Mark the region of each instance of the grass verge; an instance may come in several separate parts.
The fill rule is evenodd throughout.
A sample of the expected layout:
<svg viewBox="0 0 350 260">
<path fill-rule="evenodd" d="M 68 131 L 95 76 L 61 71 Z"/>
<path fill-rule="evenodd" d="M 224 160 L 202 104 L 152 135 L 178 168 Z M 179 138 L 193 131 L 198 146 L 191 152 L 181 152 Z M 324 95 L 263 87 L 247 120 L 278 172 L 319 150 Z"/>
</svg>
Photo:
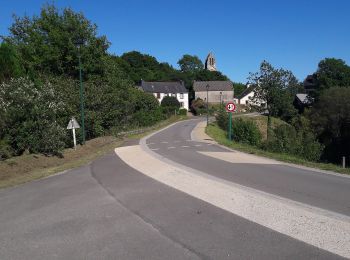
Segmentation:
<svg viewBox="0 0 350 260">
<path fill-rule="evenodd" d="M 320 163 L 307 161 L 292 155 L 277 153 L 269 152 L 247 144 L 244 144 L 228 140 L 226 131 L 222 130 L 216 123 L 211 123 L 206 129 L 206 133 L 214 140 L 220 144 L 233 149 L 243 152 L 256 155 L 274 159 L 281 161 L 300 165 L 318 169 L 331 171 L 344 174 L 350 174 L 350 168 L 345 168 L 345 169 L 340 166 L 334 164 Z"/>
<path fill-rule="evenodd" d="M 97 138 L 87 141 L 83 147 L 78 145 L 76 150 L 71 148 L 63 150 L 63 157 L 61 158 L 54 156 L 47 156 L 39 154 L 27 154 L 11 158 L 0 162 L 0 188 L 10 187 L 34 180 L 49 176 L 60 172 L 87 164 L 99 157 L 112 151 L 123 143 L 127 139 L 135 139 L 140 138 L 152 132 L 178 121 L 187 119 L 186 116 L 174 116 L 151 127 L 147 128 L 137 129 L 138 134 L 132 134 L 126 133 L 123 135 L 117 137 L 111 136 L 106 136 Z"/>
</svg>

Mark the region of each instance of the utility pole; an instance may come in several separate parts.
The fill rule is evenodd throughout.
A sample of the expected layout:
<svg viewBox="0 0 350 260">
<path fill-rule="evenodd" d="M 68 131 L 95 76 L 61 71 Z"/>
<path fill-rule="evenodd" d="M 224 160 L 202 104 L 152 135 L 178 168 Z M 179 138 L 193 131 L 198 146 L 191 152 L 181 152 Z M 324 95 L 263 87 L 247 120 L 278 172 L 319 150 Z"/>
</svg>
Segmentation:
<svg viewBox="0 0 350 260">
<path fill-rule="evenodd" d="M 208 96 L 209 86 L 210 88 L 209 83 L 206 87 L 207 93 L 207 127 L 209 124 L 209 109 L 208 100 Z"/>
</svg>

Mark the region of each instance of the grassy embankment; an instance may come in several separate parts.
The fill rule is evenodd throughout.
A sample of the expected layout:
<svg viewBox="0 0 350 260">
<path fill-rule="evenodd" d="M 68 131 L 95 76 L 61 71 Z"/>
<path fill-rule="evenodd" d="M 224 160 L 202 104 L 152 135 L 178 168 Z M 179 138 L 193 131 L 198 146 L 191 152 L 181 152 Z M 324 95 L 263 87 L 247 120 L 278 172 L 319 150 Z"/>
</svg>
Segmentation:
<svg viewBox="0 0 350 260">
<path fill-rule="evenodd" d="M 212 138 L 220 144 L 236 150 L 265 157 L 270 158 L 289 163 L 291 163 L 309 167 L 318 169 L 331 171 L 340 173 L 345 174 L 350 174 L 350 168 L 346 168 L 344 169 L 340 166 L 334 164 L 326 163 L 320 163 L 307 161 L 295 156 L 281 153 L 275 153 L 266 151 L 250 145 L 236 142 L 230 142 L 227 138 L 227 132 L 218 127 L 219 126 L 215 123 L 209 125 L 206 129 L 206 133 Z M 256 122 L 263 135 L 263 139 L 266 139 L 267 118 L 264 116 L 256 116 L 258 117 L 245 118 L 248 120 L 252 120 Z M 274 118 L 272 121 L 272 127 L 276 126 L 280 124 L 285 124 L 285 122 Z"/>
<path fill-rule="evenodd" d="M 26 154 L 8 159 L 0 162 L 0 188 L 8 187 L 24 183 L 33 180 L 49 176 L 59 172 L 78 167 L 86 164 L 92 161 L 98 157 L 113 151 L 117 147 L 121 145 L 126 139 L 136 139 L 141 137 L 175 122 L 186 119 L 186 116 L 174 116 L 151 127 L 139 129 L 137 134 L 126 134 L 118 137 L 110 136 L 101 137 L 90 140 L 83 146 L 78 145 L 76 150 L 70 148 L 63 151 L 63 157 L 61 158 L 54 156 L 47 156 L 39 154 Z"/>
</svg>

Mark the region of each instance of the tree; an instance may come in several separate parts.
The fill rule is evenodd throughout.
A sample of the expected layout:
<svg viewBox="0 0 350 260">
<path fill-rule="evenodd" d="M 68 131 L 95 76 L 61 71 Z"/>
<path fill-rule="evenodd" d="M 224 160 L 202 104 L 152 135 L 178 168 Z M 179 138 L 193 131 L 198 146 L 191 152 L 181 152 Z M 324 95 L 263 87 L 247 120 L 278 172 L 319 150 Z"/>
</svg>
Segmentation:
<svg viewBox="0 0 350 260">
<path fill-rule="evenodd" d="M 271 116 L 279 117 L 285 120 L 291 119 L 296 113 L 296 111 L 292 104 L 295 95 L 299 89 L 300 85 L 296 78 L 291 71 L 285 70 L 281 68 L 276 70 L 272 65 L 265 61 L 263 61 L 260 66 L 260 71 L 255 73 L 250 73 L 249 80 L 250 84 L 255 85 L 255 93 L 252 101 L 257 105 L 256 107 L 261 111 L 266 111 L 268 116 L 268 120 L 267 135 L 269 140 L 271 125 Z"/>
<path fill-rule="evenodd" d="M 344 156 L 350 156 L 350 101 L 350 88 L 340 87 L 333 87 L 323 91 L 319 98 L 319 101 L 312 107 L 309 117 L 315 130 L 320 140 L 325 146 L 323 157 L 323 159 L 331 162 L 340 163 L 341 157 Z"/>
<path fill-rule="evenodd" d="M 186 54 L 182 56 L 182 58 L 178 61 L 178 65 L 179 65 L 182 72 L 191 72 L 193 73 L 200 70 L 203 70 L 204 66 L 201 60 L 195 54 L 194 56 L 187 54 Z"/>
<path fill-rule="evenodd" d="M 179 109 L 180 108 L 180 104 L 176 97 L 170 96 L 166 96 L 162 99 L 161 103 L 161 107 L 163 108 L 166 113 L 170 115 L 174 113 L 174 111 Z"/>
<path fill-rule="evenodd" d="M 241 83 L 239 83 L 233 82 L 234 96 L 236 97 L 240 95 L 247 87 L 245 84 Z"/>
<path fill-rule="evenodd" d="M 81 41 L 80 53 L 84 70 L 84 75 L 97 74 L 101 73 L 103 69 L 102 58 L 106 55 L 109 44 L 105 36 L 97 36 L 97 26 L 84 17 L 83 13 L 77 13 L 69 8 L 64 8 L 62 12 L 53 5 L 46 5 L 41 10 L 40 16 L 34 16 L 31 18 L 27 16 L 22 18 L 14 16 L 15 21 L 10 28 L 10 36 L 5 38 L 5 41 L 14 45 L 17 49 L 26 72 L 33 73 L 52 73 L 58 75 L 65 74 L 78 77 L 78 51 L 76 43 Z"/>
<path fill-rule="evenodd" d="M 308 76 L 308 79 L 311 83 L 311 89 L 310 93 L 317 101 L 324 90 L 334 87 L 350 87 L 350 67 L 344 61 L 340 59 L 331 58 L 327 58 L 319 62 L 317 71 L 311 75 Z"/>
<path fill-rule="evenodd" d="M 0 82 L 5 81 L 3 80 L 8 80 L 13 77 L 18 77 L 23 74 L 17 51 L 13 45 L 3 42 L 2 42 L 0 46 Z"/>
</svg>

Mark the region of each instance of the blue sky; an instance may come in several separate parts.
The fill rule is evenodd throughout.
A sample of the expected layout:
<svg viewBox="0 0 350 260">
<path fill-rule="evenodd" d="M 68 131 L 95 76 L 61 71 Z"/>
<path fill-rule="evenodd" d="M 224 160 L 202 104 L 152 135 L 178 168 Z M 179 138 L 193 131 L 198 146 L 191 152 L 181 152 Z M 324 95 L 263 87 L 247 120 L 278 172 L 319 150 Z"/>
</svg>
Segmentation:
<svg viewBox="0 0 350 260">
<path fill-rule="evenodd" d="M 135 50 L 155 56 L 159 61 L 168 62 L 177 68 L 177 62 L 183 54 L 194 54 L 204 60 L 208 52 L 212 51 L 217 58 L 217 68 L 236 82 L 246 82 L 249 72 L 257 71 L 262 60 L 267 60 L 275 66 L 291 70 L 302 81 L 306 75 L 315 71 L 320 60 L 326 57 L 342 58 L 350 65 L 350 1 L 344 0 L 293 0 L 288 1 L 276 0 L 254 1 L 244 0 L 234 1 L 180 0 L 176 1 L 158 0 L 151 1 L 131 0 L 120 1 L 56 0 L 55 5 L 59 7 L 71 6 L 75 11 L 82 11 L 87 18 L 98 25 L 99 34 L 105 34 L 111 43 L 110 52 L 119 55 L 125 52 Z M 18 16 L 39 14 L 41 6 L 47 2 L 39 0 L 0 0 L 0 35 L 7 35 L 9 27 L 13 21 L 12 14 L 17 14 Z"/>
</svg>

